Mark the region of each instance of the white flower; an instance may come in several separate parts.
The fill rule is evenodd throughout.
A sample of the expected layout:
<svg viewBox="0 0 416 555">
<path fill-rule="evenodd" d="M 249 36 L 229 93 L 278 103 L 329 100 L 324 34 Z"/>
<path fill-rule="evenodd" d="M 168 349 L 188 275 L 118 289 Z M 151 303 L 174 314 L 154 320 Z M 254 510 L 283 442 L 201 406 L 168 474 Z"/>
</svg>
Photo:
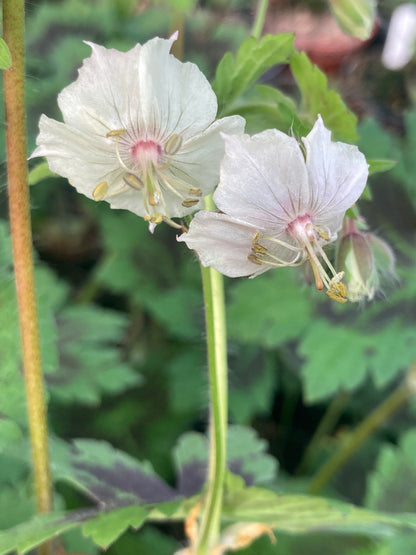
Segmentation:
<svg viewBox="0 0 416 555">
<path fill-rule="evenodd" d="M 221 167 L 221 181 L 214 195 L 215 203 L 223 213 L 201 211 L 194 217 L 188 232 L 178 238 L 196 250 L 203 266 L 211 266 L 230 277 L 258 275 L 274 267 L 296 266 L 308 259 L 312 267 L 317 288 L 321 290 L 325 286 L 330 297 L 341 302 L 346 301 L 346 289 L 341 281 L 343 273 L 336 272 L 323 250 L 322 246 L 335 240 L 346 210 L 359 198 L 365 186 L 368 174 L 368 166 L 364 156 L 355 146 L 331 141 L 331 133 L 325 128 L 320 115 L 311 132 L 303 140 L 305 153 L 296 139 L 276 130 L 268 130 L 251 137 L 246 135 L 226 137 L 226 154 Z M 320 259 L 324 261 L 331 275 L 325 269 Z"/>
<path fill-rule="evenodd" d="M 219 132 L 243 133 L 244 119 L 236 116 L 216 120 L 217 100 L 212 88 L 197 66 L 191 63 L 182 63 L 169 53 L 176 34 L 168 40 L 155 38 L 124 53 L 90 43 L 92 55 L 84 61 L 76 81 L 64 89 L 58 96 L 58 103 L 63 115 L 64 124 L 42 115 L 36 149 L 31 157 L 46 156 L 51 170 L 67 178 L 78 191 L 95 200 L 107 200 L 112 207 L 130 210 L 148 220 L 151 231 L 163 220 L 180 229 L 171 219 L 189 214 L 202 206 L 202 198 L 217 185 L 220 162 L 224 152 L 224 143 Z"/>
</svg>

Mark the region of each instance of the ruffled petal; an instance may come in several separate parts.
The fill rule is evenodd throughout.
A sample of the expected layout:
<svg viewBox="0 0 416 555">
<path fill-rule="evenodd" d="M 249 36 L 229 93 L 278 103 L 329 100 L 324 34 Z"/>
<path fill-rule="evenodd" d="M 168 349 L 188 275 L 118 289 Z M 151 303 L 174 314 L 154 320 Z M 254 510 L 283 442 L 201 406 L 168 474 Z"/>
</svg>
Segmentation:
<svg viewBox="0 0 416 555">
<path fill-rule="evenodd" d="M 306 164 L 308 173 L 310 192 L 310 209 L 314 222 L 319 220 L 323 224 L 335 214 L 344 212 L 356 202 L 364 190 L 368 175 L 368 165 L 364 156 L 357 147 L 343 143 L 331 141 L 331 132 L 325 128 L 322 119 L 319 115 L 318 120 L 307 137 L 303 139 L 306 149 Z"/>
<path fill-rule="evenodd" d="M 296 140 L 276 130 L 267 130 L 251 137 L 247 135 L 239 136 L 226 136 L 226 154 L 221 167 L 220 184 L 215 193 L 214 200 L 221 210 L 250 224 L 265 226 L 279 234 L 295 218 L 307 210 L 309 197 L 306 168 L 301 150 Z"/>
<path fill-rule="evenodd" d="M 251 262 L 247 258 L 251 251 L 252 241 L 257 231 L 255 227 L 223 214 L 206 211 L 201 211 L 196 214 L 191 223 L 189 231 L 181 235 L 178 240 L 186 243 L 189 248 L 196 251 L 203 266 L 210 266 L 227 276 L 232 277 L 247 276 L 264 272 L 270 268 L 266 266 L 260 266 Z"/>
</svg>

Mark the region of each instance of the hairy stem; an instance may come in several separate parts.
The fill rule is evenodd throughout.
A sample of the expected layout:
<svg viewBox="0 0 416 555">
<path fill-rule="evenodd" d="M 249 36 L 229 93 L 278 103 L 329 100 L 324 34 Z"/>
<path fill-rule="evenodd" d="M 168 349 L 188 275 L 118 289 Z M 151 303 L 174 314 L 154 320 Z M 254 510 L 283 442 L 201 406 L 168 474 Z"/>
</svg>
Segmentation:
<svg viewBox="0 0 416 555">
<path fill-rule="evenodd" d="M 361 446 L 376 429 L 378 428 L 389 418 L 415 394 L 414 384 L 410 384 L 408 379 L 395 390 L 371 413 L 358 426 L 346 439 L 339 448 L 333 455 L 321 468 L 313 478 L 309 487 L 309 493 L 314 494 L 318 494 L 334 475 L 345 463 Z"/>
<path fill-rule="evenodd" d="M 6 125 L 7 163 L 10 223 L 12 238 L 15 274 L 23 358 L 29 426 L 33 460 L 33 466 L 38 513 L 50 512 L 52 502 L 46 412 L 43 383 L 35 291 L 28 189 L 24 80 L 24 0 L 3 0 L 3 13 L 4 38 L 10 50 L 12 58 L 12 67 L 4 72 L 4 94 Z M 48 554 L 48 546 L 44 546 L 39 552 Z"/>
<path fill-rule="evenodd" d="M 210 388 L 210 445 L 207 490 L 202 510 L 201 521 L 196 548 L 197 555 L 206 555 L 217 542 L 219 534 L 223 491 L 226 468 L 227 400 L 227 352 L 224 289 L 222 275 L 212 268 L 205 268 L 201 266 L 205 308 L 207 344 Z M 213 205 L 211 199 L 207 199 L 206 208 L 211 209 Z"/>
</svg>

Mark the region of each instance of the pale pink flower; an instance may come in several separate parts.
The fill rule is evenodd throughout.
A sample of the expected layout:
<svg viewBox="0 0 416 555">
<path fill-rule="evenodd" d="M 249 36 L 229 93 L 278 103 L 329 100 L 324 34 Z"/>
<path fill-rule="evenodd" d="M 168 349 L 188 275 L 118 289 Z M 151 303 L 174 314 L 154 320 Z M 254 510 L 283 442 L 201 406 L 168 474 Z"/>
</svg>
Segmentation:
<svg viewBox="0 0 416 555">
<path fill-rule="evenodd" d="M 226 154 L 221 167 L 220 182 L 213 199 L 221 212 L 202 211 L 195 215 L 188 232 L 179 237 L 179 241 L 185 241 L 189 248 L 196 250 L 203 265 L 213 267 L 229 277 L 246 276 L 254 277 L 274 267 L 296 266 L 308 259 L 312 267 L 317 288 L 326 288 L 328 296 L 345 303 L 346 292 L 341 273 L 337 273 L 323 250 L 323 246 L 335 240 L 346 210 L 356 202 L 365 187 L 368 174 L 368 166 L 364 156 L 356 146 L 331 141 L 331 135 L 320 116 L 301 146 L 296 139 L 276 130 L 268 130 L 253 136 L 226 136 Z"/>
<path fill-rule="evenodd" d="M 168 40 L 155 38 L 124 53 L 90 43 L 92 56 L 84 60 L 77 80 L 63 90 L 57 98 L 63 116 L 64 124 L 42 115 L 36 149 L 32 156 L 46 156 L 51 170 L 67 178 L 78 191 L 95 200 L 105 200 L 114 208 L 127 209 L 147 219 L 151 230 L 163 220 L 178 228 L 171 218 L 185 216 L 203 206 L 203 199 L 218 183 L 220 161 L 224 153 L 224 142 L 220 135 L 223 130 L 228 134 L 243 133 L 244 118 L 233 116 L 216 120 L 217 100 L 212 88 L 197 66 L 191 63 L 182 63 L 169 53 L 176 34 Z"/>
</svg>

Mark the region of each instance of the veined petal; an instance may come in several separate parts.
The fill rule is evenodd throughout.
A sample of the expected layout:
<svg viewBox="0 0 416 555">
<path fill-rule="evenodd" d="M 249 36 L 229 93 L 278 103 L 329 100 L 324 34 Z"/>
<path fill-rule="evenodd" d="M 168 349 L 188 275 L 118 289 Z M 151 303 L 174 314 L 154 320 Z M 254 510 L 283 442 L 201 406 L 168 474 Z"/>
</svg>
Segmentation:
<svg viewBox="0 0 416 555">
<path fill-rule="evenodd" d="M 305 162 L 300 148 L 296 140 L 276 130 L 267 130 L 251 137 L 247 135 L 239 136 L 226 136 L 226 154 L 221 166 L 220 183 L 213 197 L 217 205 L 223 212 L 254 225 L 265 226 L 279 233 L 295 218 L 307 210 L 309 197 Z"/>
<path fill-rule="evenodd" d="M 127 52 L 120 52 L 114 49 L 109 49 L 87 41 L 92 50 L 91 56 L 84 60 L 77 79 L 61 91 L 58 97 L 58 104 L 65 122 L 79 129 L 102 136 L 111 130 L 125 128 L 130 120 L 136 125 L 143 125 L 147 117 L 140 102 L 142 86 L 139 82 L 138 73 L 140 54 L 143 47 L 139 44 Z M 172 41 L 166 41 L 166 49 L 170 49 Z"/>
<path fill-rule="evenodd" d="M 140 55 L 138 77 L 139 81 L 142 85 L 140 101 L 146 114 L 148 124 L 155 122 L 156 129 L 162 129 L 164 136 L 168 136 L 172 133 L 180 133 L 185 141 L 190 137 L 203 131 L 215 118 L 217 110 L 217 99 L 207 79 L 195 64 L 189 62 L 183 63 L 170 54 L 166 44 L 172 41 L 155 38 L 143 45 Z"/>
<path fill-rule="evenodd" d="M 322 119 L 319 115 L 318 120 L 307 137 L 303 139 L 306 149 L 306 164 L 308 173 L 310 192 L 310 206 L 314 221 L 319 220 L 324 224 L 327 213 L 331 218 L 334 214 L 344 212 L 356 202 L 364 190 L 368 175 L 368 167 L 365 157 L 356 146 L 331 141 L 331 132 L 325 128 Z"/>
<path fill-rule="evenodd" d="M 111 185 L 113 177 L 119 173 L 119 165 L 114 152 L 104 139 L 92 141 L 90 136 L 68 125 L 42 115 L 39 122 L 40 132 L 37 138 L 37 147 L 30 157 L 47 156 L 49 166 L 52 171 L 69 179 L 74 186 L 82 193 L 92 198 L 92 192 L 98 183 L 105 180 Z"/>
<path fill-rule="evenodd" d="M 217 185 L 219 180 L 220 164 L 224 155 L 225 145 L 224 141 L 219 133 L 225 132 L 228 134 L 241 134 L 244 130 L 245 120 L 239 116 L 231 116 L 215 121 L 210 125 L 201 133 L 192 138 L 182 147 L 180 152 L 175 156 L 171 166 L 173 172 L 182 176 L 184 180 L 191 186 L 200 188 L 203 196 L 207 194 Z"/>
<path fill-rule="evenodd" d="M 181 235 L 178 240 L 186 243 L 189 248 L 196 251 L 203 266 L 210 266 L 227 276 L 232 277 L 247 276 L 257 273 L 262 273 L 270 268 L 266 266 L 260 266 L 248 260 L 248 256 L 251 251 L 253 237 L 257 234 L 257 230 L 254 226 L 248 225 L 236 219 L 220 213 L 205 211 L 201 211 L 196 214 L 191 223 L 189 231 Z"/>
</svg>

